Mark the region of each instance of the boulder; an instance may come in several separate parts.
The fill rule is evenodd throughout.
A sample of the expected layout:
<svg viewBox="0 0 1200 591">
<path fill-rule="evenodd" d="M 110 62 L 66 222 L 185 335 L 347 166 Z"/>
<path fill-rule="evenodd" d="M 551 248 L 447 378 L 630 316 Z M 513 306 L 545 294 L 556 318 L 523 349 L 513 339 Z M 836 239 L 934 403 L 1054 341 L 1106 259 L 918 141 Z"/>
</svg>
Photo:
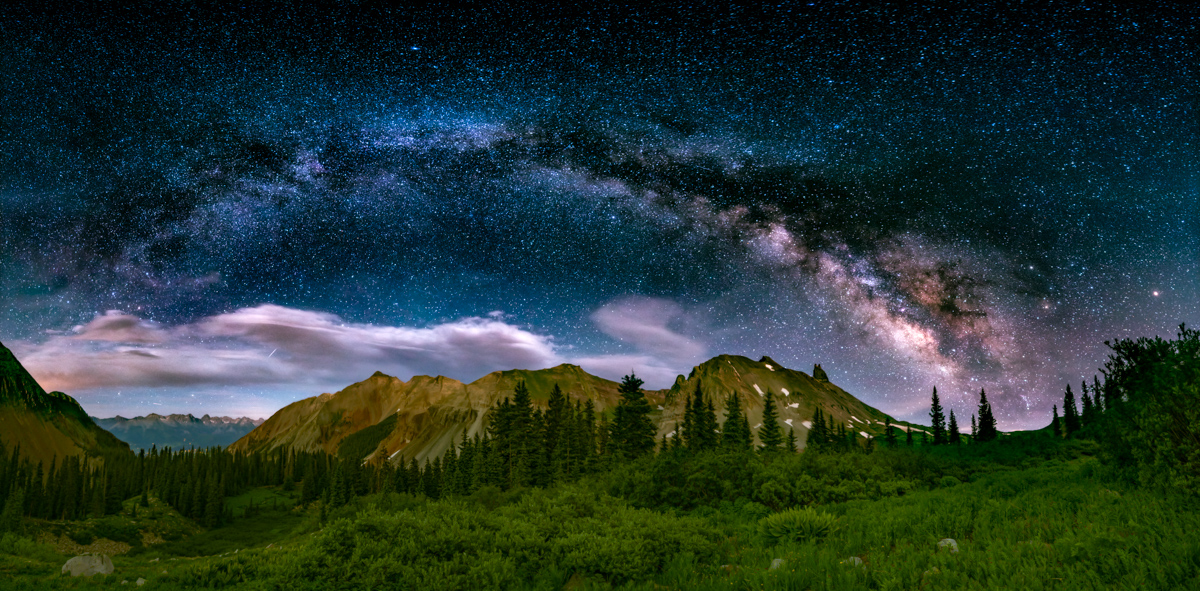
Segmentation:
<svg viewBox="0 0 1200 591">
<path fill-rule="evenodd" d="M 141 586 L 142 586 L 146 583 L 145 579 L 141 578 L 140 578 L 136 580 L 136 585 L 140 587 Z"/>
<path fill-rule="evenodd" d="M 97 574 L 111 574 L 114 570 L 113 564 L 110 558 L 105 555 L 81 555 L 69 559 L 63 566 L 61 572 L 64 574 L 69 574 L 74 577 L 83 576 L 93 576 Z"/>
<path fill-rule="evenodd" d="M 843 564 L 847 564 L 851 566 L 857 566 L 861 567 L 865 565 L 864 564 L 861 558 L 857 556 L 852 556 L 843 561 Z"/>
<path fill-rule="evenodd" d="M 939 550 L 944 548 L 948 548 L 951 553 L 956 553 L 959 551 L 957 542 L 953 539 L 947 538 L 939 541 L 937 545 Z"/>
<path fill-rule="evenodd" d="M 775 558 L 772 562 L 768 570 L 775 570 L 781 568 L 785 563 L 784 559 L 780 558 Z"/>
</svg>

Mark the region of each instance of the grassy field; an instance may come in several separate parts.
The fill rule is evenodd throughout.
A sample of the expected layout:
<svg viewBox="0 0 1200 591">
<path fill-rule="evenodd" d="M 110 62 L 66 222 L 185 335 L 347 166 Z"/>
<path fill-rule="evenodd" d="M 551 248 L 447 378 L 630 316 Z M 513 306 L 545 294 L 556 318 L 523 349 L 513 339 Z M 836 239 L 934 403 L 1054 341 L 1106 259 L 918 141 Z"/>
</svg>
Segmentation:
<svg viewBox="0 0 1200 591">
<path fill-rule="evenodd" d="M 115 574 L 75 580 L 58 574 L 67 557 L 27 538 L 6 535 L 0 542 L 0 573 L 16 589 L 91 589 L 146 578 L 147 588 L 326 589 L 420 588 L 425 589 L 1021 589 L 1200 589 L 1200 519 L 1189 499 L 1109 479 L 1087 444 L 1068 444 L 1058 452 L 996 462 L 975 451 L 967 463 L 942 459 L 925 479 L 911 478 L 904 487 L 856 482 L 843 473 L 837 487 L 890 492 L 812 506 L 809 510 L 777 512 L 747 497 L 688 509 L 657 507 L 607 494 L 622 487 L 607 474 L 546 490 L 478 490 L 472 497 L 435 500 L 396 494 L 360 497 L 331 513 L 323 526 L 315 508 L 269 508 L 289 496 L 266 488 L 229 500 L 231 507 L 264 507 L 228 527 L 191 533 L 113 557 Z M 852 462 L 898 462 L 878 454 L 854 457 Z M 953 539 L 958 551 L 938 546 L 944 539 Z"/>
</svg>

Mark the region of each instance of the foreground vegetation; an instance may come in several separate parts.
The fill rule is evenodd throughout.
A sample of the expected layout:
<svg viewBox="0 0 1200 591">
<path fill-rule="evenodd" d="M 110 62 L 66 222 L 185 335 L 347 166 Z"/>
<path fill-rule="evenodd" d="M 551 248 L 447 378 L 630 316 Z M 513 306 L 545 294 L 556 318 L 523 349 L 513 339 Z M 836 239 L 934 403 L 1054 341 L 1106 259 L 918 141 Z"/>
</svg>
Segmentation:
<svg viewBox="0 0 1200 591">
<path fill-rule="evenodd" d="M 1191 401 L 1200 382 L 1200 335 L 1182 329 L 1178 341 L 1117 342 L 1103 382 L 1093 382 L 1083 413 L 1069 413 L 1066 428 L 1001 435 L 990 441 L 863 445 L 836 436 L 799 455 L 782 442 L 774 449 L 750 449 L 742 433 L 736 446 L 702 439 L 703 426 L 650 454 L 636 428 L 607 432 L 617 453 L 585 454 L 578 465 L 529 454 L 516 430 L 502 433 L 505 446 L 466 441 L 460 449 L 490 462 L 465 464 L 461 455 L 410 470 L 372 470 L 326 458 L 262 458 L 232 464 L 275 471 L 272 484 L 243 487 L 222 501 L 223 526 L 204 528 L 152 494 L 142 494 L 84 521 L 25 520 L 0 538 L 0 574 L 14 589 L 97 588 L 145 578 L 150 588 L 325 589 L 1160 589 L 1200 588 L 1200 518 L 1196 491 L 1195 428 L 1179 421 L 1196 407 L 1179 407 L 1161 392 Z M 129 540 L 130 552 L 114 556 L 114 574 L 73 580 L 58 573 L 67 557 L 31 534 L 56 530 L 81 543 L 104 534 Z M 536 424 L 547 419 L 508 407 L 506 422 Z M 698 409 L 690 420 L 702 426 L 713 419 Z M 299 484 L 291 476 L 294 463 L 307 471 Z M 568 421 L 592 419 L 572 408 Z"/>
</svg>

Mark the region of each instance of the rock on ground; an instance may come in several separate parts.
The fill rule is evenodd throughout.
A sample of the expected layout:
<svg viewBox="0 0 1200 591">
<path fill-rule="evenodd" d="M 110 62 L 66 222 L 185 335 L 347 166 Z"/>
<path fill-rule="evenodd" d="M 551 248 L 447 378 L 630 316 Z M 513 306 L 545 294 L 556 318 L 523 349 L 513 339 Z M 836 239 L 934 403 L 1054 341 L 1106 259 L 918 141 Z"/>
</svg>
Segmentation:
<svg viewBox="0 0 1200 591">
<path fill-rule="evenodd" d="M 770 566 L 769 570 L 775 570 L 782 567 L 785 563 L 784 559 L 780 558 L 775 558 L 772 562 L 771 566 Z"/>
<path fill-rule="evenodd" d="M 110 558 L 106 555 L 84 555 L 74 557 L 68 560 L 63 566 L 61 572 L 75 577 L 82 576 L 92 576 L 98 574 L 111 574 L 114 570 L 113 564 Z"/>
<path fill-rule="evenodd" d="M 947 538 L 939 541 L 937 545 L 939 550 L 943 548 L 948 548 L 951 553 L 956 553 L 959 551 L 957 542 L 953 539 Z"/>
</svg>

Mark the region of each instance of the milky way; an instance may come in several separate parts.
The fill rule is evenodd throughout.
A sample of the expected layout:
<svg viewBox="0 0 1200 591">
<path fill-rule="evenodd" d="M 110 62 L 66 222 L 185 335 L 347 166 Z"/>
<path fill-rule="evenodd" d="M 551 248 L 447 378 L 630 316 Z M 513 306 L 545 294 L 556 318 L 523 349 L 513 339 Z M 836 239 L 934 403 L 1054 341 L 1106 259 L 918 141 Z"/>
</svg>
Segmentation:
<svg viewBox="0 0 1200 591">
<path fill-rule="evenodd" d="M 267 414 L 287 402 L 363 379 L 376 369 L 398 376 L 440 372 L 467 381 L 491 370 L 572 362 L 611 379 L 635 369 L 657 388 L 714 353 L 766 355 L 799 370 L 819 361 L 837 384 L 895 416 L 921 420 L 933 386 L 965 417 L 985 387 L 1005 429 L 1041 426 L 1066 384 L 1092 376 L 1106 356 L 1105 339 L 1172 334 L 1179 323 L 1200 321 L 1196 17 L 1181 5 L 1138 10 L 1082 1 L 1039 12 L 992 3 L 958 11 L 815 4 L 758 11 L 692 13 L 686 8 L 590 14 L 401 12 L 312 14 L 165 9 L 159 13 L 7 11 L 0 19 L 0 58 L 7 79 L 0 93 L 0 336 L 44 383 L 76 395 L 93 414 L 139 414 L 153 410 Z"/>
</svg>

